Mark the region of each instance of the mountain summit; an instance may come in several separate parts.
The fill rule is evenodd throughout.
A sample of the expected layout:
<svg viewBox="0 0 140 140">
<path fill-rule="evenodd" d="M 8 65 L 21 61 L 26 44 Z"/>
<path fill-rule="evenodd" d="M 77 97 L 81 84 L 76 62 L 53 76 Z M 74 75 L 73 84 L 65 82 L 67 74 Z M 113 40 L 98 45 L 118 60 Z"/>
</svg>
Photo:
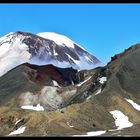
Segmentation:
<svg viewBox="0 0 140 140">
<path fill-rule="evenodd" d="M 19 65 L 27 62 L 31 64 L 41 65 L 52 64 L 56 66 L 64 68 L 68 67 L 72 67 L 79 70 L 85 69 L 89 69 L 93 68 L 99 64 L 100 64 L 100 61 L 94 56 L 89 53 L 84 49 L 67 37 L 66 36 L 51 32 L 47 32 L 39 33 L 36 35 L 31 33 L 18 31 L 16 32 L 11 32 L 8 34 L 0 38 L 0 76 L 1 76 L 10 70 Z"/>
</svg>

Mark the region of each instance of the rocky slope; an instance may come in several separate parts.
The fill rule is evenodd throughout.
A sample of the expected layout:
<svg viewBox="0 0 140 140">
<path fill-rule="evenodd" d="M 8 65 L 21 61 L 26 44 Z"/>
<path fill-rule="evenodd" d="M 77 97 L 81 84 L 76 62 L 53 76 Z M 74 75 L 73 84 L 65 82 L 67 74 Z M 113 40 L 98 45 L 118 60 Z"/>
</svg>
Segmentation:
<svg viewBox="0 0 140 140">
<path fill-rule="evenodd" d="M 66 80 L 64 75 L 61 74 L 64 73 L 65 69 L 60 69 L 52 65 L 39 66 L 28 64 L 22 64 L 1 77 L 0 80 L 0 135 L 5 136 L 55 136 L 73 136 L 78 135 L 83 136 L 87 135 L 98 136 L 140 136 L 139 130 L 140 128 L 140 97 L 139 93 L 140 89 L 139 82 L 140 84 L 140 79 L 138 75 L 140 74 L 140 66 L 139 62 L 140 58 L 140 45 L 136 44 L 123 52 L 123 53 L 113 56 L 111 61 L 104 67 L 99 67 L 89 70 L 76 71 L 71 68 L 69 74 L 72 72 L 72 77 L 76 77 L 76 83 L 72 79 Z M 30 74 L 28 72 L 36 76 L 43 72 L 42 80 L 39 82 L 33 78 L 29 78 Z M 58 79 L 57 80 L 50 76 L 54 74 L 48 72 L 48 67 L 55 74 Z M 24 131 L 17 134 L 10 133 L 17 130 Z M 59 82 L 60 78 L 63 81 L 70 81 L 68 82 L 62 82 L 61 86 Z M 40 110 L 33 108 L 33 107 L 42 106 Z M 32 106 L 29 110 L 29 106 Z"/>
</svg>

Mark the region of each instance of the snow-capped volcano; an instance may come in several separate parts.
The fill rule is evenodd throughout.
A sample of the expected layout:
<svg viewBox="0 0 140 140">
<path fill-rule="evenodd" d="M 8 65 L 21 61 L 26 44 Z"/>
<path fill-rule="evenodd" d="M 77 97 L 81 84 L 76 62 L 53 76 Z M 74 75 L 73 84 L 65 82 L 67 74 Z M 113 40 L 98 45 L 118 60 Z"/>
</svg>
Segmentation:
<svg viewBox="0 0 140 140">
<path fill-rule="evenodd" d="M 39 65 L 52 64 L 56 66 L 65 68 L 66 67 L 72 67 L 80 70 L 83 69 L 89 69 L 93 68 L 99 64 L 100 62 L 98 59 L 89 53 L 84 49 L 67 37 L 66 36 L 55 33 L 49 32 L 38 33 L 37 35 L 32 34 L 32 33 L 23 32 L 17 31 L 19 32 L 11 32 L 8 34 L 0 38 L 0 76 L 1 76 L 10 70 L 19 65 L 27 62 L 33 64 Z"/>
</svg>

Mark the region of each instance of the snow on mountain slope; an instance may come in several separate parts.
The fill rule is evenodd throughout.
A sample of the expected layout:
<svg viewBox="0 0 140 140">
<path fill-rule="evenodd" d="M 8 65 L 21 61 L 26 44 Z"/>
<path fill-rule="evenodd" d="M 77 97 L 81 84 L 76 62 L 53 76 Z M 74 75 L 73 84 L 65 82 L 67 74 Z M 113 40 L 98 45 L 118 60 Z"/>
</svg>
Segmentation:
<svg viewBox="0 0 140 140">
<path fill-rule="evenodd" d="M 8 45 L 4 44 L 4 45 L 0 47 L 0 77 L 1 76 L 7 72 L 8 71 L 12 69 L 17 66 L 26 62 L 30 59 L 31 55 L 28 51 L 29 49 L 27 45 L 23 44 L 19 45 L 20 40 L 18 39 L 14 42 L 13 43 L 12 49 L 8 43 Z M 4 48 L 1 49 L 1 47 L 2 47 Z"/>
<path fill-rule="evenodd" d="M 125 98 L 127 101 L 128 102 L 137 110 L 140 111 L 140 105 L 139 105 L 132 100 L 130 99 Z"/>
<path fill-rule="evenodd" d="M 118 110 L 115 110 L 110 112 L 113 116 L 114 117 L 116 126 L 118 126 L 117 130 L 118 130 L 129 127 L 133 126 L 133 123 L 129 121 L 129 118 L 122 113 L 122 112 Z"/>
<path fill-rule="evenodd" d="M 8 37 L 10 35 L 14 33 L 12 32 L 9 33 L 4 36 L 0 38 L 0 41 L 2 41 Z"/>
<path fill-rule="evenodd" d="M 98 66 L 99 64 L 99 60 L 89 53 L 83 48 L 79 45 L 67 37 L 66 36 L 51 32 L 44 32 L 42 33 L 38 33 L 37 35 L 44 38 L 49 39 L 55 42 L 57 45 L 61 46 L 62 53 L 63 52 L 64 52 L 63 56 L 64 56 L 63 60 L 67 59 L 67 61 L 63 61 L 62 66 L 62 68 L 64 64 L 66 66 L 69 67 L 71 66 L 77 69 L 88 69 L 93 68 L 93 62 L 94 64 L 94 68 L 98 62 Z M 69 51 L 65 51 L 65 47 L 68 47 L 66 48 L 70 50 Z M 55 54 L 59 54 L 55 51 L 54 50 Z M 65 63 L 68 62 L 69 64 Z M 56 65 L 58 66 L 57 63 Z M 97 60 L 97 62 L 95 61 Z"/>
<path fill-rule="evenodd" d="M 1 76 L 10 70 L 19 65 L 27 62 L 32 64 L 41 65 L 52 64 L 56 66 L 65 68 L 67 67 L 71 67 L 75 68 L 79 70 L 84 69 L 90 69 L 95 67 L 99 65 L 100 61 L 94 56 L 89 53 L 81 47 L 79 46 L 67 37 L 65 36 L 54 33 L 49 32 L 39 33 L 35 35 L 31 33 L 17 31 L 16 33 L 11 32 L 8 34 L 0 38 L 0 76 Z"/>
<path fill-rule="evenodd" d="M 43 33 L 38 33 L 37 35 L 42 37 L 48 39 L 52 40 L 59 45 L 65 46 L 63 45 L 65 45 L 69 47 L 74 48 L 74 45 L 72 40 L 71 40 L 67 37 L 63 35 L 58 34 L 51 32 L 41 32 Z"/>
<path fill-rule="evenodd" d="M 8 136 L 13 136 L 14 135 L 21 134 L 25 131 L 26 127 L 21 126 L 21 127 L 14 131 L 9 134 Z"/>
</svg>

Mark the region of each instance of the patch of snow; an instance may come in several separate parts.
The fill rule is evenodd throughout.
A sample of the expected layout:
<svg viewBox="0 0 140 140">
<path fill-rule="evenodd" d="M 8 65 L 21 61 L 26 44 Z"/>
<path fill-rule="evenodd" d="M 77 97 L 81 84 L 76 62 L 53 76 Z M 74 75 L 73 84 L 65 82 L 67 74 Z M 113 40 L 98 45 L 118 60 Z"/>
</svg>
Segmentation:
<svg viewBox="0 0 140 140">
<path fill-rule="evenodd" d="M 116 127 L 117 126 L 119 127 L 115 130 L 118 130 L 129 127 L 134 126 L 132 125 L 134 124 L 129 121 L 127 116 L 122 113 L 122 112 L 118 110 L 113 110 L 115 111 L 110 111 L 110 112 L 113 116 L 113 117 L 115 120 Z"/>
<path fill-rule="evenodd" d="M 132 100 L 125 98 L 136 110 L 140 111 L 140 105 L 139 105 Z"/>
<path fill-rule="evenodd" d="M 73 86 L 74 84 L 73 80 L 72 82 L 71 80 L 72 84 Z"/>
<path fill-rule="evenodd" d="M 101 77 L 100 79 L 99 77 L 99 82 L 102 84 L 107 81 L 107 77 Z"/>
<path fill-rule="evenodd" d="M 53 53 L 56 57 L 58 54 L 55 50 L 56 49 L 53 49 Z"/>
<path fill-rule="evenodd" d="M 87 97 L 86 100 L 89 100 L 92 96 L 91 95 Z"/>
<path fill-rule="evenodd" d="M 107 131 L 103 130 L 105 131 L 101 131 L 89 132 L 86 134 L 89 136 L 97 136 L 105 133 Z"/>
<path fill-rule="evenodd" d="M 74 63 L 77 64 L 79 63 L 79 60 L 76 60 L 70 56 L 70 55 L 66 53 L 66 55 L 67 55 L 69 59 L 73 60 Z"/>
<path fill-rule="evenodd" d="M 87 132 L 87 135 L 72 135 L 75 136 L 98 136 L 103 134 L 106 133 L 106 130 L 102 131 L 99 131 Z"/>
<path fill-rule="evenodd" d="M 54 86 L 58 86 L 60 85 L 56 82 L 58 81 L 53 80 L 53 81 Z"/>
<path fill-rule="evenodd" d="M 92 61 L 88 56 L 84 56 L 87 61 L 92 62 Z"/>
<path fill-rule="evenodd" d="M 37 35 L 44 38 L 54 41 L 56 44 L 64 46 L 65 45 L 69 47 L 74 48 L 74 45 L 72 40 L 67 37 L 63 35 L 58 34 L 53 32 L 40 32 L 42 33 L 38 33 Z"/>
<path fill-rule="evenodd" d="M 26 127 L 21 126 L 21 127 L 16 130 L 12 132 L 7 136 L 10 136 L 20 134 L 24 132 Z"/>
<path fill-rule="evenodd" d="M 96 95 L 100 93 L 101 93 L 101 89 L 100 89 L 94 94 Z"/>
<path fill-rule="evenodd" d="M 36 107 L 29 105 L 21 106 L 22 109 L 26 109 L 38 111 L 44 111 L 44 109 L 42 105 L 41 107 L 39 103 Z"/>
<path fill-rule="evenodd" d="M 78 87 L 85 83 L 86 82 L 90 79 L 91 79 L 92 76 L 91 76 L 82 82 L 76 85 L 78 86 Z"/>
<path fill-rule="evenodd" d="M 68 121 L 67 124 L 69 127 L 75 127 L 71 125 L 70 125 Z"/>
<path fill-rule="evenodd" d="M 17 119 L 15 125 L 22 120 L 23 119 L 19 119 L 18 121 Z"/>
</svg>

